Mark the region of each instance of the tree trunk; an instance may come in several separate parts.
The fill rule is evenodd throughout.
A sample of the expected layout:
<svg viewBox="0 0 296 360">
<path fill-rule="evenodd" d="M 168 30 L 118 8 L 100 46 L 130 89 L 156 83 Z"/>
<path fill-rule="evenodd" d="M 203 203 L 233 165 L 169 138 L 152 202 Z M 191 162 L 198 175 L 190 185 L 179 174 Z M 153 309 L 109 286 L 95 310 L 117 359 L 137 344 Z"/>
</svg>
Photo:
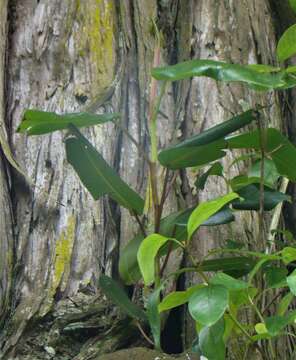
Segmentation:
<svg viewBox="0 0 296 360">
<path fill-rule="evenodd" d="M 0 200 L 3 211 L 0 215 L 0 287 L 1 323 L 6 328 L 1 337 L 3 354 L 7 354 L 14 349 L 25 329 L 37 319 L 44 317 L 55 304 L 86 289 L 96 292 L 98 275 L 103 272 L 116 274 L 116 267 L 120 250 L 137 230 L 128 213 L 108 199 L 96 203 L 80 184 L 79 180 L 65 159 L 63 135 L 58 132 L 40 137 L 27 137 L 15 133 L 26 108 L 36 108 L 55 112 L 106 111 L 121 112 L 123 124 L 142 147 L 147 148 L 149 141 L 147 134 L 147 97 L 154 46 L 154 38 L 151 31 L 151 19 L 155 19 L 164 37 L 162 45 L 162 63 L 167 64 L 194 58 L 223 60 L 238 63 L 256 63 L 275 64 L 275 37 L 268 0 L 238 0 L 234 1 L 122 0 L 68 0 L 14 0 L 9 2 L 9 30 L 6 67 L 3 66 L 4 56 L 0 59 L 0 122 L 4 112 L 3 106 L 4 73 L 6 77 L 5 97 L 6 101 L 5 126 L 14 156 L 23 169 L 35 183 L 33 187 L 26 184 L 22 176 L 11 170 L 7 175 L 4 156 L 1 163 Z M 240 85 L 224 85 L 202 77 L 170 85 L 162 106 L 158 126 L 160 147 L 164 148 L 171 142 L 198 132 L 224 120 L 241 111 L 244 103 L 271 105 L 266 112 L 267 119 L 277 126 L 281 124 L 280 104 L 274 92 L 263 95 L 248 90 Z M 145 195 L 147 180 L 146 175 L 147 167 L 135 147 L 114 124 L 108 124 L 83 131 L 105 158 L 133 188 Z M 257 243 L 256 229 L 256 214 L 245 214 L 232 226 L 223 226 L 216 229 L 203 228 L 193 241 L 193 251 L 199 258 L 212 248 L 221 245 L 229 237 L 263 249 L 265 244 Z M 196 174 L 190 170 L 179 172 L 180 193 L 170 197 L 166 212 L 179 208 L 181 194 L 189 204 L 215 197 L 225 191 L 223 183 L 210 180 L 205 191 L 197 196 L 192 185 Z M 0 50 L 5 49 L 7 1 L 2 1 L 0 12 Z M 231 157 L 223 162 L 230 164 Z M 10 209 L 13 208 L 13 223 Z"/>
</svg>

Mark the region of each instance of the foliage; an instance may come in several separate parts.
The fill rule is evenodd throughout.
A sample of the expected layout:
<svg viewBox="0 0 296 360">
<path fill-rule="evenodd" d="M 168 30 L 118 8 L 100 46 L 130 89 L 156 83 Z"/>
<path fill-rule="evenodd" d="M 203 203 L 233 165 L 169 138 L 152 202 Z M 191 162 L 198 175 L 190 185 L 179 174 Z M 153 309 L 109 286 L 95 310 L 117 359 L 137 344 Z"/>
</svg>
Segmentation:
<svg viewBox="0 0 296 360">
<path fill-rule="evenodd" d="M 162 314 L 176 307 L 188 304 L 189 312 L 196 324 L 198 336 L 193 345 L 194 350 L 212 360 L 222 360 L 226 358 L 228 338 L 244 338 L 245 355 L 252 346 L 261 347 L 265 340 L 269 343 L 269 358 L 274 359 L 273 337 L 285 335 L 286 327 L 295 322 L 296 313 L 287 310 L 296 293 L 296 270 L 289 274 L 289 264 L 296 260 L 296 248 L 288 245 L 271 254 L 269 246 L 261 252 L 246 249 L 234 239 L 229 242 L 229 246 L 211 251 L 204 259 L 197 261 L 190 252 L 190 240 L 201 226 L 217 226 L 234 221 L 237 211 L 259 211 L 260 237 L 264 236 L 262 221 L 263 211 L 270 211 L 284 201 L 290 201 L 289 197 L 277 189 L 278 179 L 285 178 L 296 182 L 296 169 L 292 164 L 296 156 L 296 148 L 280 131 L 265 125 L 262 107 L 251 109 L 179 143 L 158 152 L 156 122 L 162 96 L 165 92 L 167 81 L 177 81 L 196 76 L 207 76 L 217 81 L 240 82 L 255 90 L 262 91 L 285 89 L 296 86 L 296 67 L 279 68 L 266 65 L 240 65 L 208 60 L 193 60 L 170 66 L 153 68 L 152 73 L 153 78 L 151 87 L 155 90 L 157 85 L 156 79 L 162 82 L 160 95 L 156 98 L 156 91 L 151 91 L 149 102 L 151 106 L 150 129 L 151 146 L 150 154 L 143 154 L 149 166 L 149 187 L 152 194 L 152 208 L 149 221 L 145 221 L 147 213 L 143 216 L 144 200 L 122 180 L 77 128 L 115 120 L 119 114 L 94 115 L 85 113 L 60 115 L 34 110 L 27 110 L 18 131 L 30 135 L 38 135 L 64 129 L 69 130 L 65 143 L 68 162 L 72 165 L 84 185 L 95 199 L 107 194 L 120 205 L 128 209 L 139 225 L 139 232 L 122 251 L 119 264 L 119 273 L 123 282 L 136 288 L 143 287 L 144 310 L 132 303 L 122 287 L 106 275 L 101 276 L 99 283 L 104 293 L 139 324 L 149 322 L 155 348 L 161 348 L 161 330 L 165 318 Z M 209 176 L 219 176 L 226 182 L 228 193 L 208 201 L 163 217 L 163 209 L 169 187 L 169 178 L 176 179 L 176 170 L 195 166 L 202 170 L 195 183 L 198 192 L 204 190 Z M 219 160 L 235 149 L 245 149 L 249 151 L 247 159 L 255 159 L 248 172 L 231 178 L 227 176 L 228 172 Z M 278 43 L 277 54 L 280 61 L 284 61 L 296 53 L 294 39 L 296 35 L 296 24 L 286 31 Z M 186 289 L 173 291 L 163 296 L 169 279 L 176 283 L 180 274 L 194 272 L 202 281 Z M 190 266 L 165 275 L 165 269 L 173 252 L 178 248 L 189 256 Z M 265 294 L 276 289 L 279 293 L 272 316 L 265 317 L 270 305 L 263 307 Z M 239 319 L 242 308 L 251 311 L 257 319 L 257 323 L 241 323 Z M 162 184 L 155 171 L 159 165 L 165 167 L 167 176 Z M 256 124 L 256 130 L 245 129 L 250 124 Z M 230 135 L 243 127 L 244 133 Z M 263 287 L 256 281 L 258 277 L 263 280 Z M 162 193 L 160 198 L 156 189 L 162 187 Z M 236 159 L 235 162 L 246 159 L 245 155 Z M 291 4 L 295 9 L 295 2 L 291 0 Z"/>
</svg>

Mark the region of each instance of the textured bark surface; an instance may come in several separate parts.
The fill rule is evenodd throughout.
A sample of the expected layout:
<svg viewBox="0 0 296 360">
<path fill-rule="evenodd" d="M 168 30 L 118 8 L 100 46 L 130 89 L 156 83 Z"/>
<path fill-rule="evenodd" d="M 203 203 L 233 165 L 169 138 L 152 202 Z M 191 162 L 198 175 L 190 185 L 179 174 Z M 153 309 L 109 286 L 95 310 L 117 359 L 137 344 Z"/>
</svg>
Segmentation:
<svg viewBox="0 0 296 360">
<path fill-rule="evenodd" d="M 13 0 L 9 4 L 10 24 L 9 49 L 6 71 L 8 88 L 7 97 L 6 127 L 16 159 L 37 185 L 33 188 L 26 185 L 21 177 L 14 173 L 12 179 L 12 196 L 8 197 L 7 187 L 8 181 L 1 167 L 0 201 L 7 214 L 0 213 L 0 248 L 1 274 L 0 301 L 7 303 L 11 286 L 12 266 L 15 270 L 13 291 L 12 316 L 2 339 L 3 352 L 12 349 L 30 321 L 45 315 L 60 298 L 74 295 L 80 290 L 88 288 L 95 292 L 98 276 L 103 271 L 116 273 L 116 266 L 120 249 L 132 237 L 136 230 L 127 211 L 120 209 L 107 199 L 97 202 L 82 188 L 72 168 L 66 163 L 62 134 L 58 132 L 40 137 L 26 137 L 15 133 L 25 108 L 36 108 L 59 112 L 78 112 L 86 109 L 93 112 L 118 111 L 122 113 L 123 124 L 142 147 L 147 148 L 147 98 L 154 44 L 151 28 L 151 18 L 155 18 L 164 36 L 162 51 L 163 64 L 194 58 L 216 59 L 240 63 L 259 63 L 274 64 L 275 38 L 267 0 L 235 0 L 221 1 L 211 0 L 189 1 L 167 0 L 160 1 L 72 0 Z M 239 85 L 226 85 L 203 78 L 198 78 L 171 85 L 163 102 L 159 119 L 160 147 L 165 147 L 171 142 L 198 132 L 231 117 L 232 113 L 241 112 L 243 103 L 271 105 L 266 115 L 269 121 L 279 126 L 281 122 L 280 106 L 274 93 L 263 95 L 249 91 Z M 84 130 L 85 134 L 130 185 L 144 195 L 147 179 L 145 175 L 146 167 L 137 150 L 113 124 Z M 193 251 L 199 257 L 229 238 L 238 239 L 248 244 L 256 242 L 256 215 L 239 216 L 238 225 L 221 227 L 217 229 L 202 228 L 193 243 Z M 192 185 L 196 175 L 191 170 L 181 171 L 178 181 L 182 192 L 171 197 L 165 211 L 176 209 L 182 203 L 180 193 L 189 204 L 215 197 L 225 190 L 224 185 L 216 180 L 209 180 L 206 190 L 197 196 Z M 9 204 L 11 200 L 16 226 L 10 221 Z M 5 33 L 1 30 L 0 47 L 5 43 Z M 5 6 L 2 6 L 0 16 L 5 19 Z M 0 77 L 4 72 L 0 58 Z M 223 162 L 230 163 L 231 157 Z M 0 107 L 2 102 L 0 87 Z"/>
<path fill-rule="evenodd" d="M 3 327 L 6 318 L 8 314 L 11 301 L 10 293 L 12 286 L 12 282 L 13 254 L 14 250 L 13 241 L 13 234 L 11 205 L 10 192 L 9 194 L 10 181 L 5 161 L 1 149 L 0 164 L 0 237 L 0 318 L 0 328 Z M 7 141 L 7 134 L 6 134 L 4 121 L 5 115 L 6 97 L 4 92 L 5 90 L 5 83 L 4 79 L 5 73 L 5 59 L 7 39 L 7 1 L 1 1 L 0 12 L 0 133 L 1 145 Z"/>
</svg>

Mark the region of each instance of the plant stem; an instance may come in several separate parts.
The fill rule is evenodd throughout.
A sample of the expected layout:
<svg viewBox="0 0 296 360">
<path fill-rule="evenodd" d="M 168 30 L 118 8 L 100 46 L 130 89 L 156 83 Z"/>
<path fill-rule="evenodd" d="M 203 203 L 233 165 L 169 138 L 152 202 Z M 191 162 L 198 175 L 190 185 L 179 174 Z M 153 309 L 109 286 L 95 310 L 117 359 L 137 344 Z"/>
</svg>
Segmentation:
<svg viewBox="0 0 296 360">
<path fill-rule="evenodd" d="M 259 211 L 259 244 L 263 244 L 265 243 L 264 236 L 264 177 L 265 155 L 266 136 L 265 132 L 264 123 L 261 123 L 260 114 L 258 111 L 257 121 L 257 125 L 259 133 L 260 153 L 261 153 L 260 172 L 260 195 L 259 204 L 260 202 Z"/>
<path fill-rule="evenodd" d="M 141 334 L 150 345 L 154 346 L 154 342 L 150 339 L 143 329 L 140 323 L 137 320 L 136 325 L 138 328 Z"/>
<path fill-rule="evenodd" d="M 147 237 L 147 234 L 143 223 L 140 218 L 136 212 L 133 212 L 133 216 L 134 216 L 137 222 L 142 233 L 144 237 Z"/>
<path fill-rule="evenodd" d="M 245 335 L 248 339 L 249 340 L 252 342 L 253 342 L 253 340 L 251 336 L 245 329 L 242 325 L 231 312 L 230 309 L 228 312 L 229 316 L 234 323 Z"/>
</svg>

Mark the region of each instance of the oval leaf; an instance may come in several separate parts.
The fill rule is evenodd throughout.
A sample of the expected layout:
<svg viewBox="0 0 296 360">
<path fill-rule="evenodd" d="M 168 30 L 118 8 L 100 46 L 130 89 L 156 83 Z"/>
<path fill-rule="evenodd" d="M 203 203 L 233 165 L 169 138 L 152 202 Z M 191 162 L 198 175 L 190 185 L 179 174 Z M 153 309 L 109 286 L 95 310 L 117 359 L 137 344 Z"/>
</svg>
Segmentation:
<svg viewBox="0 0 296 360">
<path fill-rule="evenodd" d="M 83 184 L 91 194 L 95 200 L 99 199 L 103 195 L 107 194 L 115 201 L 122 206 L 140 215 L 143 211 L 144 203 L 143 199 L 126 184 L 107 163 L 99 153 L 78 130 L 72 126 L 71 129 L 76 136 L 66 139 L 66 148 L 67 160 L 74 168 Z"/>
<path fill-rule="evenodd" d="M 139 248 L 137 256 L 139 267 L 143 277 L 145 285 L 147 286 L 153 283 L 155 279 L 155 259 L 160 248 L 164 245 L 170 240 L 173 240 L 168 237 L 163 236 L 158 234 L 151 234 L 144 239 L 141 244 Z"/>
<path fill-rule="evenodd" d="M 198 229 L 201 224 L 218 211 L 224 206 L 231 201 L 239 197 L 236 193 L 230 193 L 226 195 L 210 201 L 200 204 L 192 213 L 189 218 L 187 228 L 188 234 L 188 238 L 190 239 L 194 232 Z"/>
<path fill-rule="evenodd" d="M 117 113 L 99 114 L 81 113 L 57 114 L 53 112 L 48 112 L 30 109 L 25 111 L 22 121 L 17 130 L 17 132 L 22 133 L 26 133 L 29 135 L 37 135 L 49 133 L 59 130 L 67 129 L 70 123 L 78 127 L 85 127 L 94 125 L 101 124 L 111 121 L 121 116 Z"/>
<path fill-rule="evenodd" d="M 121 287 L 111 278 L 105 275 L 101 275 L 99 279 L 99 285 L 104 294 L 115 304 L 119 306 L 122 310 L 130 316 L 139 320 L 148 321 L 145 312 L 136 305 L 130 301 L 127 295 Z"/>
<path fill-rule="evenodd" d="M 296 40 L 295 42 L 296 36 L 296 24 L 288 28 L 281 37 L 278 43 L 277 48 L 277 55 L 280 62 L 282 62 L 288 59 L 294 55 L 296 54 Z"/>
<path fill-rule="evenodd" d="M 189 301 L 189 311 L 194 320 L 195 320 L 206 326 L 210 326 L 216 323 L 223 315 L 228 305 L 229 297 L 229 293 L 227 289 L 223 286 L 219 285 L 209 285 L 204 288 L 197 290 L 191 297 Z"/>
<path fill-rule="evenodd" d="M 201 284 L 187 288 L 186 291 L 176 291 L 172 292 L 165 297 L 161 302 L 158 307 L 159 312 L 162 312 L 179 306 L 184 304 L 188 302 L 190 298 L 196 290 L 205 287 L 205 285 Z"/>
</svg>

